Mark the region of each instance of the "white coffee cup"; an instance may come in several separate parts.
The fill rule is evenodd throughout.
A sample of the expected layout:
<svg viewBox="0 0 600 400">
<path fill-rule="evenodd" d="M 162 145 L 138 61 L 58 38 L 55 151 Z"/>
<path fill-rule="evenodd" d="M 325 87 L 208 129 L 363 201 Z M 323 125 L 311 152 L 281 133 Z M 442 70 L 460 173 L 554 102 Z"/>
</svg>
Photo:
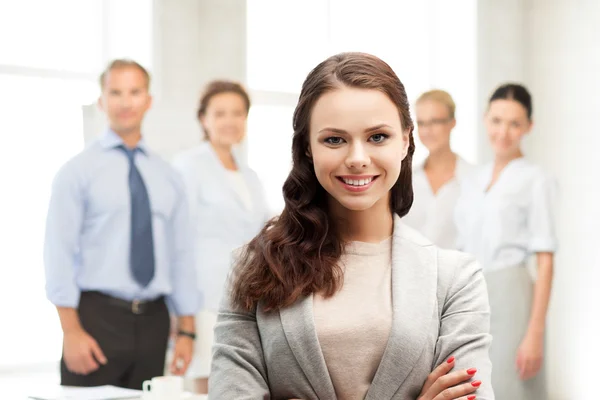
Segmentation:
<svg viewBox="0 0 600 400">
<path fill-rule="evenodd" d="M 143 382 L 143 400 L 171 400 L 180 399 L 184 392 L 184 382 L 182 377 L 178 376 L 161 376 L 159 377 L 155 377 L 149 380 Z"/>
</svg>

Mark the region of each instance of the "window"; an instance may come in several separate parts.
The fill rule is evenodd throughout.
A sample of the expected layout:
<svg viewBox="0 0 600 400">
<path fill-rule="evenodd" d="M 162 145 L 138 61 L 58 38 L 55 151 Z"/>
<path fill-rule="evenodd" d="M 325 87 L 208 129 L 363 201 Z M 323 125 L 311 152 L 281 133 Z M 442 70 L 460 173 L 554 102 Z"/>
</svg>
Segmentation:
<svg viewBox="0 0 600 400">
<path fill-rule="evenodd" d="M 152 61 L 153 53 L 152 49 L 153 27 L 153 9 L 151 0 L 104 0 L 104 16 L 105 26 L 104 47 L 106 52 L 105 59 L 127 58 L 134 59 L 146 68 L 152 70 Z"/>
<path fill-rule="evenodd" d="M 0 210 L 0 239 L 5 245 L 0 253 L 0 265 L 4 266 L 1 273 L 9 275 L 0 280 L 0 296 L 5 297 L 2 304 L 14 304 L 3 309 L 8 329 L 3 330 L 0 345 L 1 363 L 15 364 L 20 363 L 28 364 L 43 361 L 51 361 L 59 358 L 61 332 L 52 305 L 45 300 L 42 249 L 45 221 L 52 179 L 59 167 L 83 147 L 81 104 L 91 101 L 97 94 L 96 84 L 88 81 L 0 75 L 0 109 L 11 110 L 2 117 L 1 130 L 6 133 L 0 148 L 0 168 L 2 172 L 2 187 L 11 189 L 2 199 Z M 27 342 L 26 346 L 14 345 Z"/>
<path fill-rule="evenodd" d="M 283 184 L 288 175 L 291 166 L 292 122 L 293 107 L 273 105 L 258 105 L 253 106 L 249 116 L 248 127 L 249 132 L 248 139 L 248 163 L 261 178 L 267 194 L 269 206 L 275 211 L 282 210 L 284 205 L 281 193 Z"/>
<path fill-rule="evenodd" d="M 328 30 L 327 19 L 328 12 L 327 1 L 319 0 L 293 1 L 264 0 L 262 1 L 247 1 L 247 52 L 248 84 L 251 89 L 266 91 L 297 93 L 304 79 L 310 70 L 328 54 L 327 41 Z M 265 21 L 267 15 L 274 17 Z"/>
<path fill-rule="evenodd" d="M 61 353 L 62 334 L 55 309 L 46 299 L 43 260 L 43 244 L 46 216 L 52 180 L 58 169 L 84 147 L 84 105 L 95 103 L 99 93 L 97 77 L 110 57 L 125 56 L 137 59 L 151 67 L 151 31 L 152 2 L 143 0 L 123 2 L 96 0 L 57 0 L 49 2 L 26 1 L 0 3 L 0 35 L 12 39 L 0 41 L 0 107 L 3 111 L 0 126 L 2 144 L 0 148 L 0 182 L 4 190 L 0 202 L 0 238 L 2 245 L 0 256 L 0 300 L 6 322 L 0 335 L 0 369 L 58 361 Z M 134 4 L 140 21 L 122 13 Z M 116 47 L 115 32 L 124 38 Z"/>
<path fill-rule="evenodd" d="M 391 66 L 404 84 L 412 105 L 421 92 L 434 88 L 449 90 L 457 103 L 457 127 L 452 137 L 453 148 L 469 161 L 476 162 L 476 10 L 476 0 L 466 0 L 458 2 L 398 0 L 375 0 L 367 3 L 355 0 L 320 0 L 285 2 L 269 1 L 247 2 L 247 79 L 255 104 L 249 127 L 249 141 L 255 145 L 248 146 L 249 160 L 267 185 L 268 196 L 273 203 L 282 206 L 280 180 L 290 170 L 291 116 L 303 81 L 309 71 L 328 56 L 343 51 L 358 51 L 371 53 L 381 58 Z M 417 163 L 426 157 L 427 151 L 421 144 L 415 129 L 416 150 L 414 159 Z M 286 134 L 288 148 L 282 139 L 271 137 Z M 265 24 L 265 15 L 276 16 Z"/>
<path fill-rule="evenodd" d="M 101 1 L 56 0 L 50 1 L 22 0 L 0 2 L 0 37 L 4 38 L 0 43 L 0 64 L 42 69 L 59 70 L 95 74 L 102 63 L 102 39 L 102 18 L 97 17 L 103 13 Z"/>
</svg>

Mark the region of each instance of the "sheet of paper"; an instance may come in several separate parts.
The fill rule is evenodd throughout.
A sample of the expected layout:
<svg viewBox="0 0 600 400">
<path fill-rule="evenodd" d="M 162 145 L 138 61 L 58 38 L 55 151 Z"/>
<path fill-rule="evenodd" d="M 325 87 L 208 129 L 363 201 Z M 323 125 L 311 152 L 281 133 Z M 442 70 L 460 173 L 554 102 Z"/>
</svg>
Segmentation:
<svg viewBox="0 0 600 400">
<path fill-rule="evenodd" d="M 28 398 L 38 400 L 105 400 L 138 399 L 142 397 L 142 391 L 129 389 L 125 389 L 112 386 L 102 386 L 85 388 L 77 387 L 71 387 L 57 386 L 45 389 L 41 388 Z"/>
</svg>

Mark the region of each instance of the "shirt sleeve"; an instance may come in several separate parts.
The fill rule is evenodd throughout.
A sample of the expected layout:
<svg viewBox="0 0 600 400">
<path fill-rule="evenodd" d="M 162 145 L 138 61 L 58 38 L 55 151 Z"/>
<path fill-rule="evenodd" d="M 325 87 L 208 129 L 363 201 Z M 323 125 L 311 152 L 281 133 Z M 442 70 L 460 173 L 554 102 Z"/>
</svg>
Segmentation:
<svg viewBox="0 0 600 400">
<path fill-rule="evenodd" d="M 474 190 L 474 186 L 477 178 L 478 169 L 475 167 L 463 164 L 463 169 L 459 179 L 459 193 L 454 210 L 454 221 L 456 229 L 455 249 L 462 251 L 464 251 L 467 244 L 468 236 L 468 230 L 467 228 L 469 220 L 469 208 L 471 201 L 471 197 Z"/>
<path fill-rule="evenodd" d="M 196 267 L 196 256 L 194 248 L 194 240 L 193 229 L 195 222 L 190 216 L 188 197 L 183 186 L 183 182 L 176 176 L 178 185 L 179 198 L 177 202 L 170 221 L 170 232 L 172 249 L 171 264 L 172 269 L 171 273 L 173 285 L 173 290 L 169 297 L 174 309 L 175 313 L 180 316 L 191 316 L 196 314 L 199 309 L 201 294 L 197 286 Z"/>
<path fill-rule="evenodd" d="M 187 201 L 187 203 L 190 220 L 196 221 L 197 217 L 197 197 L 198 199 L 197 177 L 194 166 L 184 157 L 180 156 L 175 158 L 172 163 L 173 167 L 178 173 L 183 182 L 183 188 Z"/>
<path fill-rule="evenodd" d="M 555 252 L 557 249 L 557 244 L 555 224 L 555 213 L 558 194 L 558 186 L 556 180 L 551 176 L 546 175 L 538 177 L 531 187 L 531 199 L 528 216 L 528 227 L 530 235 L 529 250 L 532 253 L 547 252 Z"/>
<path fill-rule="evenodd" d="M 75 270 L 76 258 L 79 251 L 79 246 L 84 214 L 84 199 L 81 178 L 72 164 L 67 164 L 58 172 L 53 181 L 46 223 L 44 245 L 44 262 L 46 281 L 46 291 L 47 297 L 55 306 L 76 308 L 79 303 L 80 291 L 76 283 Z"/>
</svg>

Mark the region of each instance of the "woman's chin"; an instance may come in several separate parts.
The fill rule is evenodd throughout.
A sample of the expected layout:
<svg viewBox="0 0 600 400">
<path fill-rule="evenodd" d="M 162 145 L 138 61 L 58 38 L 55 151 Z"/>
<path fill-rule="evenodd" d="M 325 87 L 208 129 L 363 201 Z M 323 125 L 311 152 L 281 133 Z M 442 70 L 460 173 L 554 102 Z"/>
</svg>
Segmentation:
<svg viewBox="0 0 600 400">
<path fill-rule="evenodd" d="M 376 204 L 378 199 L 375 199 L 370 196 L 363 196 L 359 197 L 358 197 L 347 199 L 349 198 L 337 198 L 336 201 L 344 210 L 354 212 L 359 212 L 366 211 L 372 208 Z"/>
</svg>

